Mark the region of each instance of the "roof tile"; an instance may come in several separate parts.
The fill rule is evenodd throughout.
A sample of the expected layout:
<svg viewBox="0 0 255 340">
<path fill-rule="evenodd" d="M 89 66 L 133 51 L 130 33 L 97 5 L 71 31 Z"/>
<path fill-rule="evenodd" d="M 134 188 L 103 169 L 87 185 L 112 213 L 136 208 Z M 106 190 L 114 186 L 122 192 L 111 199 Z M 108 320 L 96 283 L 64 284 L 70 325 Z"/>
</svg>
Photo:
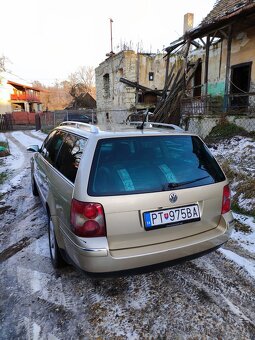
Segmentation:
<svg viewBox="0 0 255 340">
<path fill-rule="evenodd" d="M 214 6 L 210 13 L 202 20 L 201 25 L 207 25 L 221 20 L 228 15 L 231 14 L 252 3 L 255 3 L 255 0 L 217 0 L 217 1 Z"/>
</svg>

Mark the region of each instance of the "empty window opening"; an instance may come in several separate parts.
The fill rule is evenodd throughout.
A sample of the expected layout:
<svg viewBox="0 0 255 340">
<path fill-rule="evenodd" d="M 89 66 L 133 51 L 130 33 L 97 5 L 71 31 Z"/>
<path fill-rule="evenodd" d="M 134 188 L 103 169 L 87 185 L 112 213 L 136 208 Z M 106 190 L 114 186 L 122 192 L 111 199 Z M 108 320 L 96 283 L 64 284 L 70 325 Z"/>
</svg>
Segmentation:
<svg viewBox="0 0 255 340">
<path fill-rule="evenodd" d="M 138 103 L 144 103 L 144 97 L 143 93 L 138 93 Z"/>
<path fill-rule="evenodd" d="M 245 109 L 248 107 L 249 103 L 249 96 L 246 94 L 250 91 L 251 69 L 252 63 L 250 62 L 248 63 L 240 64 L 232 66 L 231 69 L 231 73 L 230 96 L 230 104 L 231 108 L 240 109 Z"/>
<path fill-rule="evenodd" d="M 108 73 L 103 76 L 103 80 L 104 96 L 107 98 L 111 97 L 110 96 L 110 78 Z"/>
<path fill-rule="evenodd" d="M 149 81 L 153 81 L 154 79 L 154 72 L 149 72 Z"/>
<path fill-rule="evenodd" d="M 119 77 L 123 77 L 123 68 L 119 68 L 118 71 L 118 75 Z"/>
<path fill-rule="evenodd" d="M 201 97 L 201 84 L 202 68 L 202 63 L 199 63 L 195 72 L 194 79 L 193 96 L 194 97 Z"/>
</svg>

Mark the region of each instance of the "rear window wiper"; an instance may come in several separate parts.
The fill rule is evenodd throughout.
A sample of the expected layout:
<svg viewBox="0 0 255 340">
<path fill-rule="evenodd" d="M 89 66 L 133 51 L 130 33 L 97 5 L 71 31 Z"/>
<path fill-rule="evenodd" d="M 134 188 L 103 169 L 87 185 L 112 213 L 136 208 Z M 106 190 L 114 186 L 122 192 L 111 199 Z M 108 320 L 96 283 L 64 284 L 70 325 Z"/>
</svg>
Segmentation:
<svg viewBox="0 0 255 340">
<path fill-rule="evenodd" d="M 204 177 L 198 178 L 193 180 L 187 181 L 176 183 L 168 183 L 164 185 L 163 190 L 172 189 L 173 189 L 186 185 L 194 183 L 200 181 L 209 177 L 211 176 L 206 176 Z"/>
</svg>

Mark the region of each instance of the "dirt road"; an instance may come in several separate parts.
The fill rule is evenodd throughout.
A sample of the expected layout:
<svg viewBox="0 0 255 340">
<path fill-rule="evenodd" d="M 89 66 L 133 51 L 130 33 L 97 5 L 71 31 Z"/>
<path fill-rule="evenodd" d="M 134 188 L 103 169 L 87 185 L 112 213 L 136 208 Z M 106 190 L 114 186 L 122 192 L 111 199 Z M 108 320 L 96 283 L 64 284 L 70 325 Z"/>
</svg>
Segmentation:
<svg viewBox="0 0 255 340">
<path fill-rule="evenodd" d="M 9 139 L 13 144 L 13 150 L 23 159 L 18 168 L 13 171 L 8 191 L 0 197 L 0 228 L 1 242 L 0 249 L 1 271 L 0 276 L 1 316 L 0 339 L 144 339 L 148 338 L 159 339 L 255 339 L 255 278 L 244 269 L 228 258 L 232 252 L 255 267 L 255 255 L 231 240 L 224 248 L 198 259 L 154 272 L 132 276 L 109 278 L 92 278 L 70 266 L 57 271 L 52 268 L 49 257 L 47 233 L 47 222 L 39 200 L 31 195 L 29 161 L 30 155 L 26 151 L 21 134 L 8 134 Z M 32 133 L 26 132 L 27 136 L 36 138 Z M 20 176 L 19 181 L 15 181 L 16 176 Z"/>
</svg>

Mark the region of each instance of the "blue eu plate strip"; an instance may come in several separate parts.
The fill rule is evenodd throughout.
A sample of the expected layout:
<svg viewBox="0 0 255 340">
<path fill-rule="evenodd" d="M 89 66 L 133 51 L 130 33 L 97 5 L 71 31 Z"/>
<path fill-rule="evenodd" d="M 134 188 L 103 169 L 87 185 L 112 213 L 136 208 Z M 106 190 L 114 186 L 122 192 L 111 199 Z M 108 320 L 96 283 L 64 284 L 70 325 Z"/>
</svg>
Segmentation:
<svg viewBox="0 0 255 340">
<path fill-rule="evenodd" d="M 151 227 L 152 225 L 150 215 L 150 213 L 146 213 L 144 214 L 145 220 L 145 226 L 147 227 Z"/>
</svg>

